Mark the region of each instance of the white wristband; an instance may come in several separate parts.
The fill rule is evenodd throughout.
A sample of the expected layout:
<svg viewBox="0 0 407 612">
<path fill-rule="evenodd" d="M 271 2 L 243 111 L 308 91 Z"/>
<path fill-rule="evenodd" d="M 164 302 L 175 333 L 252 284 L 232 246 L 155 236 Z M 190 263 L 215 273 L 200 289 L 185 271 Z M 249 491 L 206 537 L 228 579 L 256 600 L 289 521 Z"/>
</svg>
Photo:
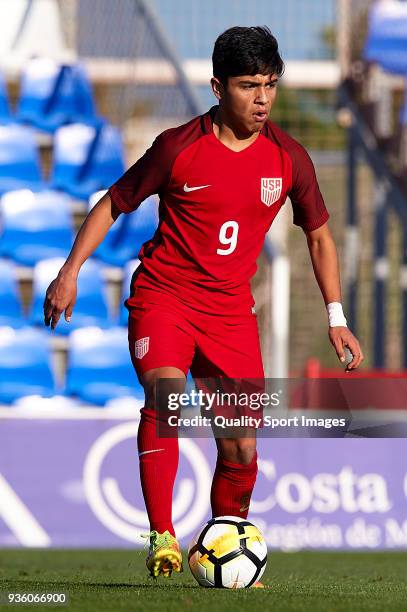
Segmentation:
<svg viewBox="0 0 407 612">
<path fill-rule="evenodd" d="M 326 306 L 328 314 L 329 327 L 343 326 L 347 327 L 347 322 L 345 317 L 343 311 L 341 303 L 337 302 L 332 302 Z"/>
</svg>

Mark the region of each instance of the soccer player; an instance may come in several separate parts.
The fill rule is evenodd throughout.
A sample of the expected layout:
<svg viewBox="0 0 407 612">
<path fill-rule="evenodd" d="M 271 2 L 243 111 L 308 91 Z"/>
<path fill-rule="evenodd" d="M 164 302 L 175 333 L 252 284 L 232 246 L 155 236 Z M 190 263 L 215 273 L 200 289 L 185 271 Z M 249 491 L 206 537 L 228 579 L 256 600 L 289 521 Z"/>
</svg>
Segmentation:
<svg viewBox="0 0 407 612">
<path fill-rule="evenodd" d="M 337 253 L 327 222 L 329 216 L 319 189 L 311 160 L 303 147 L 268 119 L 284 67 L 275 38 L 267 27 L 233 27 L 219 36 L 214 46 L 212 88 L 219 105 L 181 126 L 162 132 L 146 152 L 109 190 L 88 215 L 77 235 L 73 248 L 58 276 L 48 288 L 44 304 L 45 324 L 55 328 L 62 313 L 70 321 L 76 297 L 76 281 L 81 265 L 92 253 L 120 213 L 131 213 L 151 194 L 160 194 L 159 225 L 153 237 L 142 246 L 139 256 L 141 263 L 132 280 L 131 294 L 126 303 L 129 313 L 129 345 L 132 362 L 145 391 L 145 405 L 142 409 L 138 437 L 141 483 L 151 528 L 147 567 L 153 576 L 182 570 L 182 560 L 171 517 L 172 495 L 178 462 L 178 437 L 158 437 L 156 384 L 159 379 L 174 379 L 174 389 L 182 390 L 189 369 L 194 378 L 239 378 L 260 379 L 264 377 L 256 318 L 250 284 L 266 233 L 288 196 L 291 201 L 294 221 L 305 233 L 314 271 L 328 311 L 329 338 L 341 362 L 345 361 L 344 347 L 348 347 L 353 357 L 346 367 L 349 371 L 358 367 L 363 357 L 358 341 L 347 327 L 342 309 Z M 257 473 L 256 438 L 252 436 L 216 439 L 218 454 L 211 492 L 212 516 L 230 515 L 246 518 Z"/>
</svg>

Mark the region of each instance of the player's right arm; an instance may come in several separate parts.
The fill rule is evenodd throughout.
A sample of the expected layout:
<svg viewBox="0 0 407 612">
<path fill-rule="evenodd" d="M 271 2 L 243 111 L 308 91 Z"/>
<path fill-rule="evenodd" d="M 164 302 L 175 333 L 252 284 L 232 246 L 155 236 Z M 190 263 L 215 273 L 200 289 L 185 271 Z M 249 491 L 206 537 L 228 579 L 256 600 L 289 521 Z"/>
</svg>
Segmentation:
<svg viewBox="0 0 407 612">
<path fill-rule="evenodd" d="M 77 291 L 77 279 L 81 266 L 103 240 L 110 228 L 121 212 L 112 201 L 107 192 L 90 211 L 78 232 L 69 256 L 59 272 L 57 278 L 52 281 L 47 290 L 44 302 L 44 321 L 45 325 L 55 329 L 62 313 L 65 312 L 65 319 L 69 321 L 75 304 Z"/>
<path fill-rule="evenodd" d="M 126 171 L 93 208 L 87 216 L 78 233 L 71 251 L 65 263 L 57 276 L 47 289 L 44 305 L 44 319 L 45 325 L 55 329 L 62 313 L 65 312 L 65 319 L 69 321 L 76 301 L 77 279 L 81 266 L 103 240 L 109 229 L 121 212 L 130 213 L 136 209 L 144 199 L 155 193 L 159 193 L 168 181 L 171 169 L 171 161 L 176 153 L 175 148 L 166 146 L 166 134 L 172 130 L 168 130 L 157 137 L 153 144 L 137 162 Z"/>
</svg>

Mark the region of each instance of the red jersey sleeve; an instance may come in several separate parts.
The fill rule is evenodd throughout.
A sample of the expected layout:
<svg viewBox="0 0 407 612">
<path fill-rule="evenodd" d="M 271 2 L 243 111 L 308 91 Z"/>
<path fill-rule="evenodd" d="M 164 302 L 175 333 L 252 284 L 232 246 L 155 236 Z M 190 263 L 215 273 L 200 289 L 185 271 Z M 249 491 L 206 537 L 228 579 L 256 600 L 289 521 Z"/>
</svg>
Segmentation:
<svg viewBox="0 0 407 612">
<path fill-rule="evenodd" d="M 293 184 L 289 196 L 292 203 L 293 211 L 293 220 L 294 224 L 299 225 L 303 230 L 308 231 L 314 230 L 320 227 L 329 219 L 329 215 L 319 188 L 313 164 L 307 152 L 298 142 L 297 146 L 290 151 L 293 166 L 292 171 Z"/>
<path fill-rule="evenodd" d="M 166 137 L 166 132 L 162 132 L 155 140 L 152 145 L 137 162 L 126 171 L 109 189 L 109 194 L 114 205 L 121 211 L 125 213 L 129 213 L 135 210 L 145 199 L 153 194 L 160 193 L 168 183 L 171 172 L 171 157 L 167 154 Z"/>
</svg>

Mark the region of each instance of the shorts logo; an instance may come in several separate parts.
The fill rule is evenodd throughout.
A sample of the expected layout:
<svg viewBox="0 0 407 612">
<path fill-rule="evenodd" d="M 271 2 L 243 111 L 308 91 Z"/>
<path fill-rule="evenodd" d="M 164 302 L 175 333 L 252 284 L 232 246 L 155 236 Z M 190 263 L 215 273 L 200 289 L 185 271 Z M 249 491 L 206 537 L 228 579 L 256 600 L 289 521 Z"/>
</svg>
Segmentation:
<svg viewBox="0 0 407 612">
<path fill-rule="evenodd" d="M 149 349 L 149 337 L 145 337 L 140 339 L 135 342 L 135 356 L 137 359 L 141 359 L 145 356 Z"/>
<path fill-rule="evenodd" d="M 282 187 L 282 178 L 261 178 L 261 201 L 268 206 L 270 206 L 278 200 L 281 195 Z"/>
</svg>

